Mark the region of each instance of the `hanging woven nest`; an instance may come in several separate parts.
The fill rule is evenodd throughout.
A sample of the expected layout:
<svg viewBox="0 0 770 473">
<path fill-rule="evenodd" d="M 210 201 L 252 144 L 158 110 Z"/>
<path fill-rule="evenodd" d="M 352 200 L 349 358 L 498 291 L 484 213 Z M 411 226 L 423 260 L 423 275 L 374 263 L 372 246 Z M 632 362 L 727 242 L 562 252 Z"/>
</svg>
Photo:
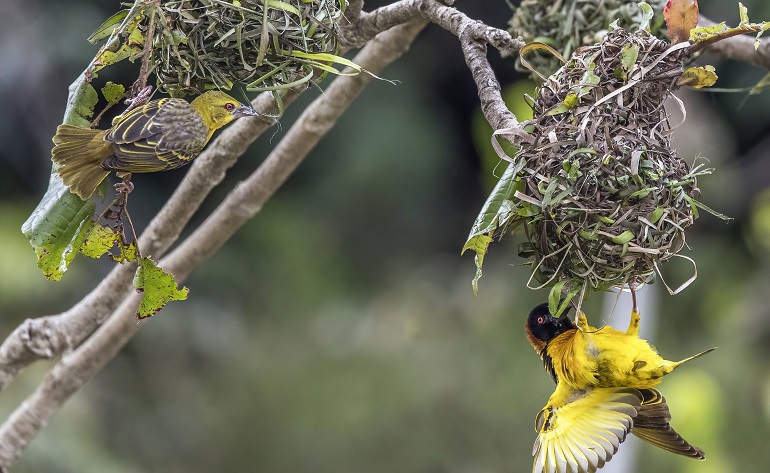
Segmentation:
<svg viewBox="0 0 770 473">
<path fill-rule="evenodd" d="M 162 91 L 178 96 L 214 88 L 229 89 L 237 82 L 245 83 L 248 91 L 273 91 L 289 88 L 311 80 L 317 70 L 335 72 L 330 65 L 338 61 L 339 44 L 337 23 L 342 20 L 346 2 L 342 0 L 285 0 L 281 2 L 266 2 L 259 0 L 224 1 L 216 0 L 178 0 L 164 2 L 161 7 L 165 18 L 154 46 L 153 59 L 159 87 Z"/>
<path fill-rule="evenodd" d="M 620 28 L 609 32 L 600 44 L 579 49 L 560 70 L 541 86 L 532 104 L 535 118 L 522 124 L 517 136 L 518 151 L 493 195 L 507 196 L 495 218 L 496 235 L 521 225 L 528 241 L 520 246 L 519 255 L 530 259 L 534 278 L 541 287 L 566 284 L 570 293 L 598 291 L 651 280 L 659 264 L 677 254 L 685 244 L 685 231 L 697 217 L 697 176 L 711 172 L 699 166 L 692 168 L 677 155 L 670 142 L 671 124 L 663 105 L 682 70 L 681 48 L 669 50 L 669 44 L 641 31 L 632 34 Z M 484 229 L 472 234 L 465 248 L 474 248 L 482 259 L 492 235 L 483 237 Z"/>
<path fill-rule="evenodd" d="M 565 57 L 569 57 L 577 47 L 592 45 L 602 40 L 610 29 L 611 24 L 629 31 L 635 31 L 640 28 L 644 20 L 644 13 L 636 0 L 559 0 L 555 2 L 545 2 L 541 0 L 522 0 L 520 6 L 516 8 L 510 22 L 509 32 L 516 36 L 522 36 L 525 42 L 539 41 L 549 44 Z M 550 74 L 556 71 L 561 65 L 553 55 L 534 53 L 530 60 L 535 69 L 543 73 Z M 649 0 L 647 2 L 655 13 L 656 23 L 650 26 L 652 33 L 659 38 L 665 38 L 666 28 L 661 14 L 667 0 Z M 517 60 L 517 70 L 525 70 Z"/>
</svg>

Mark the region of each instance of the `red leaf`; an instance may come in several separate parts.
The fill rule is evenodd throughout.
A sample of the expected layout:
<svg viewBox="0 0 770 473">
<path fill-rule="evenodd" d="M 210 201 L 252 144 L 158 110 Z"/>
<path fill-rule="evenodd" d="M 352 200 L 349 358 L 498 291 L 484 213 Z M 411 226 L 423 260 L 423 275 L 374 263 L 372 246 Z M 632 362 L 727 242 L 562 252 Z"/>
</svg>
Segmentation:
<svg viewBox="0 0 770 473">
<path fill-rule="evenodd" d="M 697 26 L 698 20 L 698 5 L 697 0 L 668 0 L 663 12 L 664 17 L 667 25 L 668 35 L 673 45 L 682 42 L 689 40 L 690 31 Z"/>
</svg>

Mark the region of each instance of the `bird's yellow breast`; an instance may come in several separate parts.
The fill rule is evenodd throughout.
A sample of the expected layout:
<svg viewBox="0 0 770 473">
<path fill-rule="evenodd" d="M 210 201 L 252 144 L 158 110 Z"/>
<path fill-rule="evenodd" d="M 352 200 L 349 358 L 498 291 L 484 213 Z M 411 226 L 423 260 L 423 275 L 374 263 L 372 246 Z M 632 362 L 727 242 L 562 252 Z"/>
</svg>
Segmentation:
<svg viewBox="0 0 770 473">
<path fill-rule="evenodd" d="M 549 343 L 548 350 L 557 377 L 575 389 L 585 389 L 591 387 L 616 387 L 620 386 L 639 389 L 653 388 L 660 382 L 663 374 L 659 369 L 668 363 L 644 340 L 606 325 L 602 328 L 583 331 L 578 329 L 570 330 L 556 337 Z"/>
<path fill-rule="evenodd" d="M 581 331 L 577 338 L 583 338 L 585 346 L 595 348 L 586 350 L 586 356 L 595 360 L 596 368 L 597 386 L 604 387 L 614 387 L 621 386 L 639 389 L 653 388 L 661 381 L 662 375 L 655 371 L 667 362 L 645 340 L 608 326 L 595 331 Z"/>
</svg>

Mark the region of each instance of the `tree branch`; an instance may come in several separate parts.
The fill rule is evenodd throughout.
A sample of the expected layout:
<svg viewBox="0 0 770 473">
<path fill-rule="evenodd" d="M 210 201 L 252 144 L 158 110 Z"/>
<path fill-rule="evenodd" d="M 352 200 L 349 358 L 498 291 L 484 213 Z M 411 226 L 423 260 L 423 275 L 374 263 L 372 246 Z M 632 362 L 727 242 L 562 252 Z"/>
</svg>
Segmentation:
<svg viewBox="0 0 770 473">
<path fill-rule="evenodd" d="M 106 278 L 82 300 L 70 309 L 60 314 L 26 320 L 0 345 L 0 391 L 10 384 L 22 369 L 37 360 L 57 358 L 77 347 L 84 340 L 105 320 L 132 291 L 131 285 L 136 268 L 135 262 L 116 266 Z M 158 258 L 177 240 L 182 230 L 206 197 L 253 141 L 276 122 L 272 119 L 260 117 L 239 120 L 223 131 L 195 161 L 179 187 L 148 226 L 139 241 L 140 246 L 145 254 Z M 278 113 L 273 98 L 268 94 L 262 94 L 253 101 L 254 108 L 270 114 Z M 302 91 L 290 91 L 282 98 L 285 106 L 290 105 Z"/>
<path fill-rule="evenodd" d="M 334 125 L 341 115 L 372 79 L 368 74 L 338 77 L 321 96 L 309 106 L 289 132 L 258 169 L 232 192 L 210 217 L 178 248 L 160 263 L 162 267 L 175 274 L 179 282 L 213 253 L 242 225 L 256 214 L 318 142 Z M 139 294 L 133 294 L 122 302 L 118 310 L 79 347 L 63 357 L 45 378 L 41 384 L 12 414 L 0 428 L 0 469 L 9 467 L 65 401 L 102 369 L 133 336 L 143 324 L 137 324 L 134 314 L 140 300 Z M 360 52 L 354 61 L 376 74 L 404 53 L 425 24 L 419 20 L 393 29 L 375 39 Z M 226 143 L 224 135 L 209 148 L 225 148 L 233 143 Z M 214 176 L 214 183 L 204 182 L 202 186 L 215 185 L 222 176 Z M 146 239 L 150 242 L 160 240 L 151 234 Z M 244 139 L 236 135 L 231 138 L 239 142 Z"/>
<path fill-rule="evenodd" d="M 755 51 L 754 44 L 755 38 L 748 35 L 741 35 L 728 38 L 714 43 L 709 46 L 707 50 L 733 60 L 753 65 L 767 69 L 770 69 L 770 38 L 760 38 L 760 46 Z M 699 26 L 712 26 L 717 23 L 701 15 L 699 19 Z"/>
<path fill-rule="evenodd" d="M 500 51 L 509 53 L 524 47 L 524 41 L 520 38 L 513 38 L 507 31 L 491 27 L 470 18 L 461 12 L 436 0 L 404 0 L 379 8 L 369 13 L 361 13 L 358 22 L 342 30 L 342 35 L 346 43 L 352 46 L 363 44 L 380 32 L 416 17 L 420 16 L 438 25 L 458 37 L 467 64 L 476 83 L 482 110 L 485 118 L 494 129 L 508 128 L 518 125 L 517 119 L 508 109 L 500 94 L 501 88 L 487 58 L 487 43 Z M 450 4 L 454 2 L 444 2 Z"/>
</svg>

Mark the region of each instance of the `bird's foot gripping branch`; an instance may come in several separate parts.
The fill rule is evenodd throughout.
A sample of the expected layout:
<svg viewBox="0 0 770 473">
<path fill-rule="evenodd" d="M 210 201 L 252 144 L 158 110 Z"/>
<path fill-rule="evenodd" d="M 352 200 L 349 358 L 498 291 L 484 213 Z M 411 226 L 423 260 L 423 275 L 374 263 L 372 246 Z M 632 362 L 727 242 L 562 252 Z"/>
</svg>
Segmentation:
<svg viewBox="0 0 770 473">
<path fill-rule="evenodd" d="M 463 250 L 472 249 L 476 254 L 477 273 L 473 283 L 475 290 L 488 245 L 496 238 L 517 227 L 523 229 L 527 239 L 517 251 L 532 266 L 531 289 L 551 287 L 551 307 L 555 313 L 563 311 L 569 301 L 577 296 L 577 307 L 591 292 L 651 282 L 662 263 L 677 255 L 685 245 L 685 232 L 698 216 L 700 209 L 727 220 L 700 202 L 696 178 L 712 172 L 702 164 L 690 165 L 678 156 L 670 144 L 673 127 L 663 105 L 675 89 L 685 85 L 696 88 L 711 86 L 717 78 L 712 66 L 685 68 L 684 64 L 706 45 L 737 34 L 752 32 L 762 35 L 770 23 L 750 23 L 745 8 L 741 7 L 741 24 L 736 29 L 724 26 L 697 28 L 697 3 L 670 1 L 663 12 L 673 44 L 655 37 L 647 30 L 653 10 L 641 3 L 647 17 L 640 30 L 632 32 L 619 28 L 611 29 L 599 44 L 580 48 L 572 53 L 555 74 L 544 78 L 536 97 L 529 100 L 535 117 L 511 129 L 497 130 L 494 135 L 509 135 L 517 150 L 510 158 L 492 136 L 499 157 L 510 163 L 476 219 Z M 522 65 L 528 64 L 524 56 L 532 50 L 553 50 L 542 43 L 532 43 L 520 51 Z M 695 278 L 695 274 L 671 294 L 684 288 Z"/>
<path fill-rule="evenodd" d="M 107 253 L 115 262 L 139 264 L 134 286 L 145 295 L 137 315 L 141 318 L 155 314 L 169 300 L 185 299 L 187 289 L 179 290 L 172 277 L 141 253 L 127 209 L 128 189 L 121 188 L 116 198 L 99 217 L 92 195 L 105 196 L 108 189 L 106 178 L 113 171 L 119 176 L 173 169 L 189 164 L 207 144 L 215 130 L 240 117 L 258 115 L 251 107 L 216 89 L 231 89 L 235 83 L 244 82 L 248 91 L 270 91 L 281 109 L 283 92 L 318 79 L 329 73 L 351 75 L 367 71 L 337 54 L 339 46 L 337 21 L 344 19 L 346 0 L 326 0 L 310 4 L 297 0 L 267 4 L 260 1 L 222 2 L 206 7 L 207 15 L 187 2 L 148 0 L 136 0 L 131 8 L 113 15 L 88 39 L 92 42 L 107 40 L 85 70 L 71 86 L 63 123 L 57 128 L 52 154 L 53 166 L 48 191 L 21 229 L 35 250 L 41 270 L 48 279 L 59 281 L 78 252 L 95 259 Z M 108 81 L 99 93 L 93 85 L 102 69 L 125 59 L 142 61 L 137 80 L 130 89 Z M 124 100 L 128 108 L 105 130 L 95 129 L 106 110 Z M 151 73 L 156 72 L 158 89 L 175 97 L 149 101 L 151 88 L 146 84 Z M 202 93 L 190 103 L 181 96 Z M 98 114 L 94 114 L 97 104 L 106 104 Z M 350 72 L 339 71 L 339 67 L 348 67 Z"/>
</svg>

